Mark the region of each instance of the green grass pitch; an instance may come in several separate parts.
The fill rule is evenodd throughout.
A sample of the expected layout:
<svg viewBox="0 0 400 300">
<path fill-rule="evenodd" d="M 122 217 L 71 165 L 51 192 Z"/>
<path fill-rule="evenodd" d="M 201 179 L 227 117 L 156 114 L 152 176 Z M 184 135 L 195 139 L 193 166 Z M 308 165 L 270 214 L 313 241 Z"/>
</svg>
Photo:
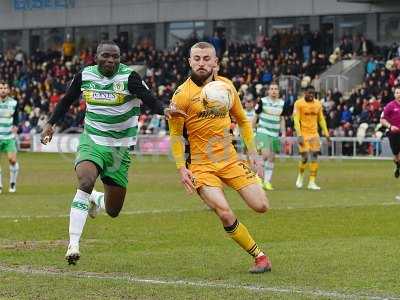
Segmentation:
<svg viewBox="0 0 400 300">
<path fill-rule="evenodd" d="M 240 221 L 246 225 L 259 244 L 270 255 L 273 265 L 272 273 L 254 275 L 246 273 L 253 260 L 226 236 L 222 227 L 214 213 L 206 210 L 197 196 L 188 196 L 179 182 L 173 163 L 165 157 L 139 157 L 134 160 L 130 172 L 130 183 L 122 214 L 115 220 L 103 214 L 93 220 L 88 218 L 81 244 L 81 259 L 76 266 L 68 266 L 64 258 L 68 236 L 68 218 L 70 203 L 75 191 L 75 180 L 72 155 L 21 153 L 19 157 L 21 169 L 17 194 L 8 194 L 6 189 L 0 196 L 0 299 L 265 299 L 371 299 L 400 298 L 400 203 L 395 202 L 394 197 L 400 190 L 400 181 L 392 177 L 393 162 L 387 161 L 321 161 L 318 181 L 322 191 L 296 190 L 294 186 L 296 175 L 296 160 L 277 160 L 274 178 L 275 191 L 268 193 L 272 209 L 266 214 L 257 214 L 249 210 L 234 191 L 227 191 L 227 196 Z M 7 188 L 8 168 L 4 156 L 2 160 L 3 184 Z M 102 189 L 100 182 L 96 188 Z"/>
</svg>

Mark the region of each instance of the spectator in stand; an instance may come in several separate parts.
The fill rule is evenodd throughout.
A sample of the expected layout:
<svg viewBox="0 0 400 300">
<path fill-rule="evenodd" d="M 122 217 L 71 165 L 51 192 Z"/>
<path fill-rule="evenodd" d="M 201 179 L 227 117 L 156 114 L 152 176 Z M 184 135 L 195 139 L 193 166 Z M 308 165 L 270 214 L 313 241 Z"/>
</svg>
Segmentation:
<svg viewBox="0 0 400 300">
<path fill-rule="evenodd" d="M 266 85 L 275 80 L 279 81 L 280 87 L 284 89 L 282 98 L 292 105 L 297 97 L 297 88 L 288 78 L 281 75 L 292 75 L 298 77 L 301 82 L 305 77 L 317 87 L 320 73 L 328 66 L 328 55 L 332 52 L 325 52 L 330 47 L 328 34 L 308 31 L 301 32 L 296 28 L 283 30 L 274 28 L 270 39 L 260 34 L 256 43 L 230 41 L 227 48 L 225 39 L 221 34 L 217 35 L 222 41 L 215 40 L 217 49 L 221 43 L 220 74 L 231 79 L 242 96 L 251 95 L 255 100 L 264 95 Z M 0 55 L 0 77 L 13 85 L 12 94 L 19 101 L 20 107 L 21 124 L 27 120 L 30 124 L 28 128 L 40 130 L 39 125 L 52 111 L 60 96 L 64 91 L 73 74 L 83 67 L 94 63 L 93 48 L 76 49 L 76 53 L 69 58 L 63 46 L 62 51 L 36 49 L 30 57 L 20 51 L 7 51 Z M 339 90 L 329 91 L 326 95 L 322 95 L 322 103 L 328 119 L 332 120 L 329 126 L 331 130 L 339 126 L 342 112 L 345 116 L 349 111 L 352 117 L 350 123 L 355 128 L 362 119 L 372 126 L 376 116 L 381 112 L 381 106 L 391 98 L 393 93 L 392 89 L 400 80 L 400 60 L 392 59 L 388 65 L 384 59 L 397 55 L 398 45 L 392 45 L 387 54 L 379 56 L 371 56 L 373 62 L 368 67 L 364 85 L 351 93 L 346 102 Z M 165 50 L 156 50 L 150 40 L 145 38 L 132 47 L 129 43 L 123 47 L 122 57 L 127 65 L 146 64 L 145 80 L 151 89 L 162 101 L 167 103 L 176 87 L 185 80 L 189 70 L 187 65 L 182 58 L 187 50 L 198 38 L 194 31 L 188 40 L 177 43 L 173 48 Z M 71 126 L 81 128 L 85 110 L 78 102 L 76 107 L 71 108 L 59 130 Z M 370 41 L 360 38 L 358 43 L 346 38 L 344 52 L 350 53 L 363 47 L 372 53 Z M 150 132 L 148 128 L 152 119 L 144 108 L 140 121 L 142 125 L 141 133 Z M 156 131 L 163 133 L 163 119 L 160 119 Z M 287 120 L 288 132 L 292 130 L 290 120 Z M 126 39 L 119 37 L 119 43 L 127 43 Z M 353 131 L 342 128 L 342 132 L 350 133 Z M 344 56 L 337 52 L 337 60 Z M 348 112 L 343 113 L 345 104 Z M 309 51 L 302 46 L 310 46 Z M 370 103 L 372 96 L 376 99 Z M 319 39 L 324 45 L 320 46 Z M 350 44 L 353 50 L 349 51 Z"/>
<path fill-rule="evenodd" d="M 350 41 L 347 37 L 343 37 L 342 39 L 339 47 L 341 52 L 344 57 L 346 57 L 353 54 L 353 46 L 351 40 Z"/>
<path fill-rule="evenodd" d="M 63 54 L 65 61 L 71 61 L 75 52 L 75 45 L 73 42 L 70 34 L 68 34 L 67 33 L 66 38 L 62 46 Z"/>
<path fill-rule="evenodd" d="M 348 109 L 347 105 L 343 105 L 343 107 L 340 113 L 340 123 L 344 124 L 347 123 L 351 123 L 352 121 L 352 114 L 350 110 Z"/>
<path fill-rule="evenodd" d="M 219 57 L 219 59 L 222 55 L 223 42 L 221 38 L 218 33 L 218 31 L 215 31 L 213 35 L 213 37 L 211 37 L 209 41 L 214 47 L 216 51 L 217 57 Z"/>
<path fill-rule="evenodd" d="M 358 49 L 358 53 L 359 55 L 363 55 L 365 56 L 373 54 L 373 43 L 364 36 L 361 36 L 361 41 L 360 45 Z"/>
</svg>

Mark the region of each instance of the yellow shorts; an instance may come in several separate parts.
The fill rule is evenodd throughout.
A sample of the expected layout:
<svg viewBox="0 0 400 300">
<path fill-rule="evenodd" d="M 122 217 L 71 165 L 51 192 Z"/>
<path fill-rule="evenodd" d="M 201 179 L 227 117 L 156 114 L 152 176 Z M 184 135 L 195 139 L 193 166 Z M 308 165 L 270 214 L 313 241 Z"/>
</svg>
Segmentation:
<svg viewBox="0 0 400 300">
<path fill-rule="evenodd" d="M 302 147 L 299 143 L 299 151 L 300 153 L 307 152 L 320 152 L 321 147 L 320 142 L 320 137 L 318 136 L 303 136 L 304 141 Z"/>
<path fill-rule="evenodd" d="M 208 186 L 217 187 L 223 188 L 223 184 L 225 184 L 236 190 L 239 190 L 251 184 L 258 182 L 256 174 L 252 170 L 249 166 L 247 162 L 239 160 L 234 160 L 227 163 L 213 163 L 201 165 L 190 165 L 189 168 L 194 176 L 194 182 L 196 189 L 197 189 L 204 185 Z"/>
</svg>

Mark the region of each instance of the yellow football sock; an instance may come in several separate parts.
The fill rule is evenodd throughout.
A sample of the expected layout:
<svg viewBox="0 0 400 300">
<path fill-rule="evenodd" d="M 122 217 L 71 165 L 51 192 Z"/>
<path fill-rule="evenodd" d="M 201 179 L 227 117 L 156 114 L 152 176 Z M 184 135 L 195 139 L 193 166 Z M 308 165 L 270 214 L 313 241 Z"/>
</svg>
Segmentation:
<svg viewBox="0 0 400 300">
<path fill-rule="evenodd" d="M 310 182 L 315 182 L 315 180 L 317 175 L 317 171 L 319 166 L 318 162 L 311 162 L 310 165 Z"/>
<path fill-rule="evenodd" d="M 233 225 L 224 228 L 231 238 L 235 241 L 244 249 L 251 255 L 256 258 L 261 252 L 261 250 L 257 245 L 245 226 L 237 220 L 236 220 Z"/>
<path fill-rule="evenodd" d="M 303 174 L 305 171 L 305 169 L 307 165 L 307 163 L 305 163 L 302 161 L 300 161 L 298 165 L 298 170 L 300 174 Z"/>
</svg>

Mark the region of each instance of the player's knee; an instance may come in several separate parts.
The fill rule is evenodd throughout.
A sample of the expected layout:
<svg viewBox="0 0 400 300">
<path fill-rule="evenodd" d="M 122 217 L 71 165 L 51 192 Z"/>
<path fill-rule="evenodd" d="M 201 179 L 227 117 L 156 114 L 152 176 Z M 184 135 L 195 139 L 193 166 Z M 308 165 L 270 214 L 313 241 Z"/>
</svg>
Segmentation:
<svg viewBox="0 0 400 300">
<path fill-rule="evenodd" d="M 78 179 L 79 189 L 90 194 L 92 191 L 94 187 L 95 181 L 95 179 L 89 177 L 85 177 L 81 176 L 83 177 L 78 177 Z"/>
<path fill-rule="evenodd" d="M 263 197 L 262 195 L 257 204 L 254 208 L 255 211 L 259 213 L 266 213 L 269 209 L 268 201 L 266 196 L 264 195 Z"/>
<path fill-rule="evenodd" d="M 235 221 L 235 217 L 233 213 L 230 209 L 216 209 L 216 212 L 218 215 L 223 224 L 231 224 Z"/>
<path fill-rule="evenodd" d="M 318 160 L 318 153 L 316 152 L 312 152 L 311 155 L 311 161 L 313 162 Z"/>
</svg>

